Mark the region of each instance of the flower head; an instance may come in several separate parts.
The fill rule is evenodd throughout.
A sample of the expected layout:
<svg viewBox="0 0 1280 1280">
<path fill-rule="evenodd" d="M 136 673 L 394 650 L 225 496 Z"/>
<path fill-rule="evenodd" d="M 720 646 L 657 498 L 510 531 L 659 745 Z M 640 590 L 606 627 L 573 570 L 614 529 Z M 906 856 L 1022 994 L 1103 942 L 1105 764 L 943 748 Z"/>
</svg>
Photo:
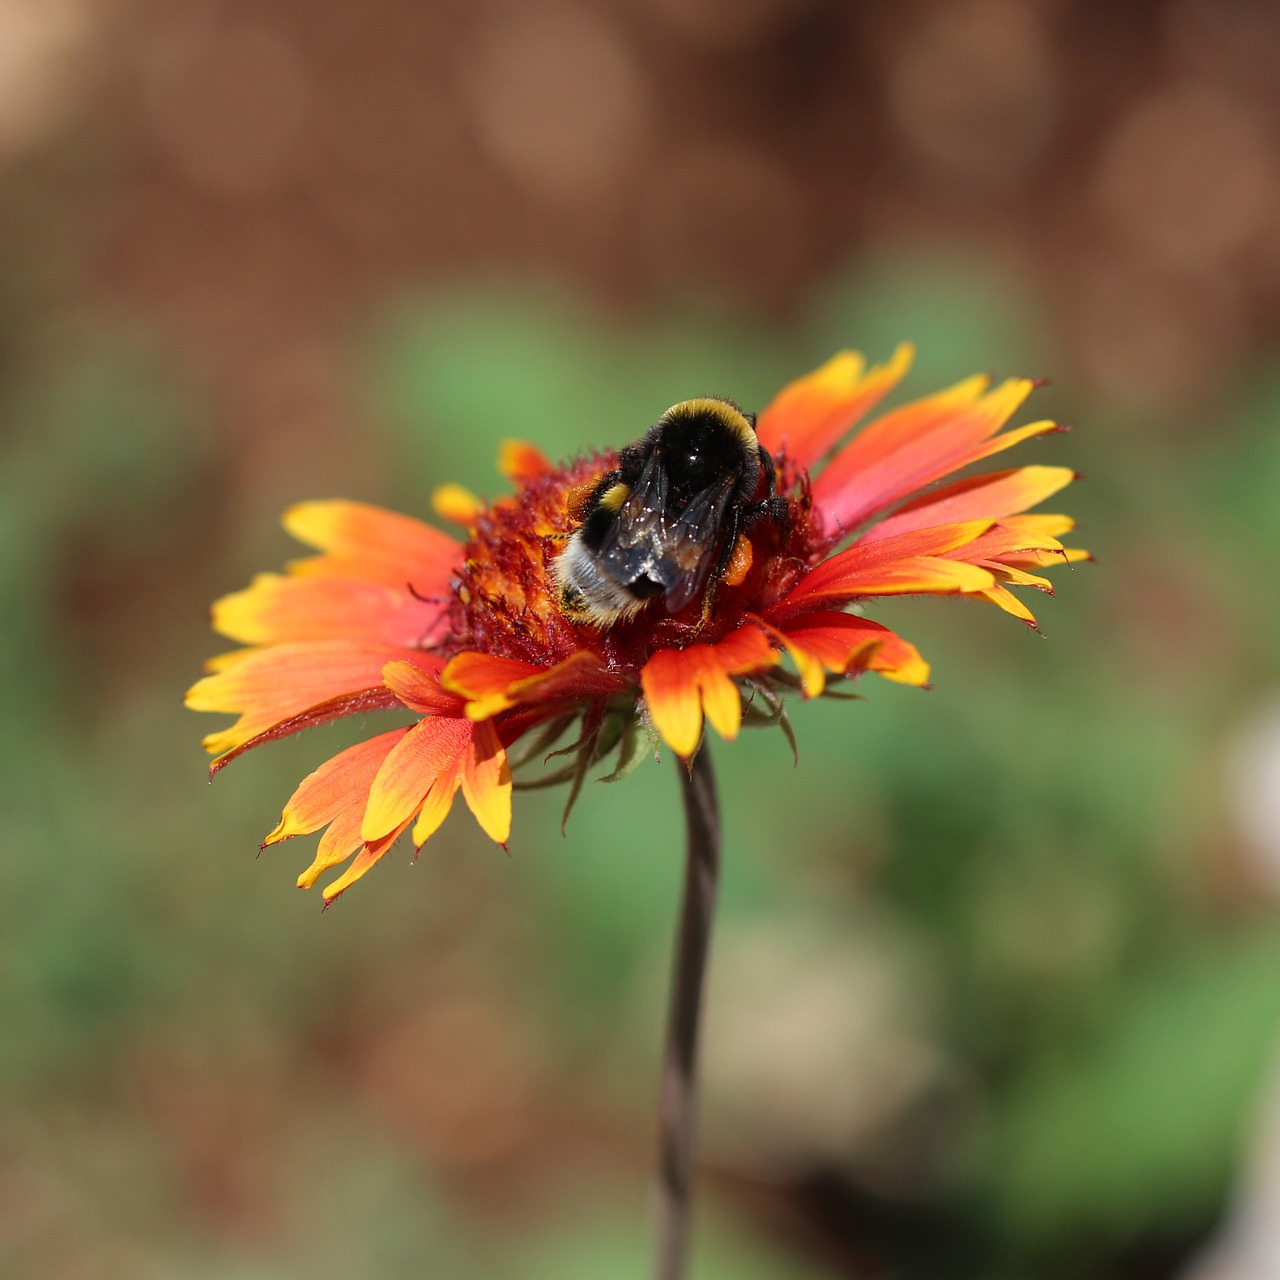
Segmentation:
<svg viewBox="0 0 1280 1280">
<path fill-rule="evenodd" d="M 414 719 L 343 750 L 302 781 L 265 844 L 324 829 L 314 861 L 298 880 L 309 887 L 329 868 L 350 863 L 322 892 L 329 902 L 368 870 L 406 830 L 418 848 L 437 830 L 459 792 L 485 833 L 505 844 L 511 825 L 512 747 L 527 736 L 526 762 L 578 727 L 563 775 L 575 796 L 588 768 L 616 749 L 618 777 L 661 741 L 686 761 L 697 751 L 707 721 L 723 738 L 735 738 L 745 720 L 786 725 L 784 696 L 793 690 L 810 699 L 867 670 L 913 686 L 927 683 L 928 667 L 913 645 L 859 611 L 871 598 L 909 593 L 984 599 L 1034 627 L 1032 612 L 1010 587 L 1051 588 L 1041 570 L 1088 557 L 1058 541 L 1074 524 L 1066 515 L 1024 514 L 1075 478 L 1069 468 L 1031 465 L 938 482 L 1023 440 L 1059 429 L 1047 420 L 1002 432 L 1035 384 L 1014 378 L 993 387 L 980 376 L 889 411 L 844 440 L 903 377 L 913 353 L 904 345 L 885 365 L 869 368 L 849 351 L 782 390 L 753 423 L 761 466 L 745 482 L 759 490 L 736 500 L 726 482 L 700 520 L 691 500 L 668 496 L 642 509 L 667 530 L 683 519 L 678 554 L 679 591 L 659 581 L 608 622 L 566 608 L 564 555 L 593 512 L 622 521 L 635 483 L 638 445 L 553 466 L 530 444 L 507 443 L 498 462 L 515 491 L 487 505 L 453 484 L 436 492 L 436 510 L 466 530 L 460 541 L 412 518 L 344 500 L 303 503 L 284 515 L 288 532 L 320 552 L 215 603 L 214 629 L 246 646 L 215 660 L 186 697 L 194 709 L 239 714 L 235 724 L 204 739 L 216 771 L 248 748 L 354 712 L 397 708 Z M 653 464 L 650 489 L 666 483 Z"/>
</svg>

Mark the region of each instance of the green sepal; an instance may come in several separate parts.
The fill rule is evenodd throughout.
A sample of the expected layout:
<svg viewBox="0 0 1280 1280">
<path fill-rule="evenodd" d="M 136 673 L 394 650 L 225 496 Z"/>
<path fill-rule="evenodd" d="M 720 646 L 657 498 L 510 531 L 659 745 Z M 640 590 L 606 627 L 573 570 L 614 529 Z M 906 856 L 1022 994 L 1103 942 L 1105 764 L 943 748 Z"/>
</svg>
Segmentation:
<svg viewBox="0 0 1280 1280">
<path fill-rule="evenodd" d="M 577 717 L 573 715 L 561 717 L 553 721 L 526 746 L 519 755 L 514 758 L 508 753 L 508 765 L 513 773 L 531 762 L 534 758 L 547 752 L 563 735 Z"/>
<path fill-rule="evenodd" d="M 798 766 L 798 745 L 794 730 L 784 706 L 780 712 L 777 723 L 784 735 L 792 751 L 793 757 L 793 767 Z"/>
<path fill-rule="evenodd" d="M 531 791 L 551 788 L 571 780 L 577 768 L 576 762 L 568 765 L 553 773 L 532 779 L 523 779 L 513 780 L 512 786 L 514 791 Z"/>
<path fill-rule="evenodd" d="M 751 679 L 747 681 L 751 691 L 751 695 L 744 707 L 743 725 L 749 724 L 753 727 L 772 727 L 776 722 L 784 706 L 784 699 L 772 685 L 769 679 Z M 762 709 L 755 704 L 757 698 L 765 705 Z"/>
<path fill-rule="evenodd" d="M 598 777 L 598 781 L 611 783 L 620 781 L 630 776 L 652 748 L 651 736 L 635 715 L 628 717 L 621 734 L 618 747 L 618 756 L 615 768 L 609 773 Z"/>
<path fill-rule="evenodd" d="M 569 792 L 562 815 L 561 827 L 562 835 L 566 834 L 567 824 L 581 791 L 590 767 L 601 755 L 598 749 L 603 729 L 602 717 L 596 712 L 588 712 L 584 717 L 584 732 L 580 741 L 580 749 L 575 759 L 569 782 Z"/>
<path fill-rule="evenodd" d="M 752 696 L 744 708 L 743 728 L 780 728 L 792 751 L 793 765 L 798 764 L 798 746 L 794 730 L 787 713 L 785 701 L 768 680 L 750 680 Z M 755 700 L 757 695 L 764 706 L 757 706 Z"/>
<path fill-rule="evenodd" d="M 820 697 L 840 701 L 858 701 L 865 700 L 865 696 L 851 690 L 833 689 L 829 683 Z"/>
</svg>

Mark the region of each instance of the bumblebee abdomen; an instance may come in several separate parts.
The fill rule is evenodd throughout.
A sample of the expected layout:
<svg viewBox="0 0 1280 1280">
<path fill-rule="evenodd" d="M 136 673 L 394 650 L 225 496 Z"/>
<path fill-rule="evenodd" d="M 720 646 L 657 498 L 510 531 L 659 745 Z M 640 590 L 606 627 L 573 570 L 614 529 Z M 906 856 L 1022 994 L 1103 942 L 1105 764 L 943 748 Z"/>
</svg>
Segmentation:
<svg viewBox="0 0 1280 1280">
<path fill-rule="evenodd" d="M 604 573 L 593 549 L 588 546 L 581 530 L 574 534 L 553 564 L 557 593 L 557 604 L 562 614 L 574 623 L 602 628 L 632 616 L 640 610 L 648 599 L 662 590 L 661 585 L 644 579 L 630 585 L 624 585 Z"/>
</svg>

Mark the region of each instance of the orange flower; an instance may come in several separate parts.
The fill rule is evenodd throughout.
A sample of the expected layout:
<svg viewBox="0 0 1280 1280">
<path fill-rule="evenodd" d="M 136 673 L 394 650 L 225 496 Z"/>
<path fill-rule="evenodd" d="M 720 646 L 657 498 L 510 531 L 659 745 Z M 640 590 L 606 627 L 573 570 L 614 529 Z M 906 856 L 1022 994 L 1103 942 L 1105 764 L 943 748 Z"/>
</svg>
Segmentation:
<svg viewBox="0 0 1280 1280">
<path fill-rule="evenodd" d="M 904 684 L 925 685 L 930 670 L 913 645 L 851 609 L 872 597 L 905 594 L 968 596 L 989 601 L 1034 627 L 1034 616 L 1010 587 L 1052 589 L 1040 570 L 1088 557 L 1058 541 L 1074 524 L 1065 516 L 1023 514 L 1075 478 L 1068 468 L 1030 465 L 930 485 L 1028 438 L 1058 429 L 1047 420 L 1001 432 L 1034 387 L 1028 380 L 974 378 L 881 415 L 842 445 L 845 435 L 903 378 L 913 352 L 904 345 L 887 364 L 869 369 L 849 351 L 782 390 L 757 419 L 758 442 L 771 456 L 788 519 L 751 524 L 714 593 L 671 615 L 659 599 L 605 627 L 579 625 L 560 612 L 552 565 L 581 519 L 583 499 L 618 459 L 611 451 L 554 467 L 529 444 L 504 444 L 499 463 L 516 491 L 487 505 L 453 484 L 438 491 L 436 511 L 467 530 L 462 543 L 414 519 L 344 500 L 304 503 L 285 514 L 286 529 L 320 552 L 215 603 L 214 629 L 247 646 L 215 660 L 186 697 L 194 709 L 238 714 L 235 724 L 205 738 L 215 771 L 248 748 L 354 712 L 396 708 L 417 719 L 351 747 L 324 763 L 298 786 L 266 844 L 324 829 L 314 861 L 297 882 L 306 888 L 328 869 L 351 861 L 322 892 L 327 903 L 368 870 L 406 830 L 419 849 L 445 818 L 458 791 L 484 831 L 501 844 L 509 837 L 513 782 L 508 750 L 531 730 L 542 730 L 527 756 L 544 753 L 576 723 L 581 729 L 563 776 L 577 790 L 588 767 L 616 748 L 619 775 L 662 740 L 686 761 L 698 750 L 706 722 L 730 740 L 748 719 L 785 725 L 784 693 L 821 696 L 831 676 L 847 680 L 869 670 Z"/>
</svg>

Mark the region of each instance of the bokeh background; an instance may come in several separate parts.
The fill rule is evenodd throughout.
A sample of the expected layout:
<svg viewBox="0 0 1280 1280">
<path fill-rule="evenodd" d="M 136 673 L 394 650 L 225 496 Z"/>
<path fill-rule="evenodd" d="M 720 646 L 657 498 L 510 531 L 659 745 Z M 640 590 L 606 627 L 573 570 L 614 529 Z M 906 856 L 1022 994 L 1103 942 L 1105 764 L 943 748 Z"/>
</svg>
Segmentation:
<svg viewBox="0 0 1280 1280">
<path fill-rule="evenodd" d="M 1077 429 L 1019 451 L 1018 462 L 1067 462 L 1088 474 L 1068 497 L 1099 563 L 1061 574 L 1039 638 L 990 608 L 907 599 L 881 611 L 934 661 L 932 693 L 866 680 L 864 703 L 799 707 L 800 766 L 772 733 L 718 752 L 729 847 L 707 1041 L 698 1280 L 1271 1280 L 1280 1275 L 1280 598 L 1280 8 L 1258 0 L 991 0 L 863 6 L 832 0 L 117 0 L 0 0 L 0 800 L 0 1274 L 20 1280 L 337 1280 L 620 1280 L 645 1274 L 659 1041 L 681 855 L 670 765 L 587 791 L 562 838 L 557 794 L 520 796 L 510 857 L 455 816 L 414 866 L 398 852 L 331 911 L 293 888 L 306 841 L 254 855 L 297 779 L 344 740 L 331 728 L 255 752 L 206 785 L 200 718 L 178 704 L 218 641 L 207 631 L 207 603 L 294 553 L 276 519 L 292 500 L 345 495 L 424 514 L 443 479 L 493 494 L 498 440 L 523 435 L 555 455 L 628 440 L 674 400 L 718 390 L 752 406 L 842 345 L 882 358 L 904 337 L 921 346 L 911 392 L 981 369 L 1049 378 L 1035 408 Z"/>
</svg>

